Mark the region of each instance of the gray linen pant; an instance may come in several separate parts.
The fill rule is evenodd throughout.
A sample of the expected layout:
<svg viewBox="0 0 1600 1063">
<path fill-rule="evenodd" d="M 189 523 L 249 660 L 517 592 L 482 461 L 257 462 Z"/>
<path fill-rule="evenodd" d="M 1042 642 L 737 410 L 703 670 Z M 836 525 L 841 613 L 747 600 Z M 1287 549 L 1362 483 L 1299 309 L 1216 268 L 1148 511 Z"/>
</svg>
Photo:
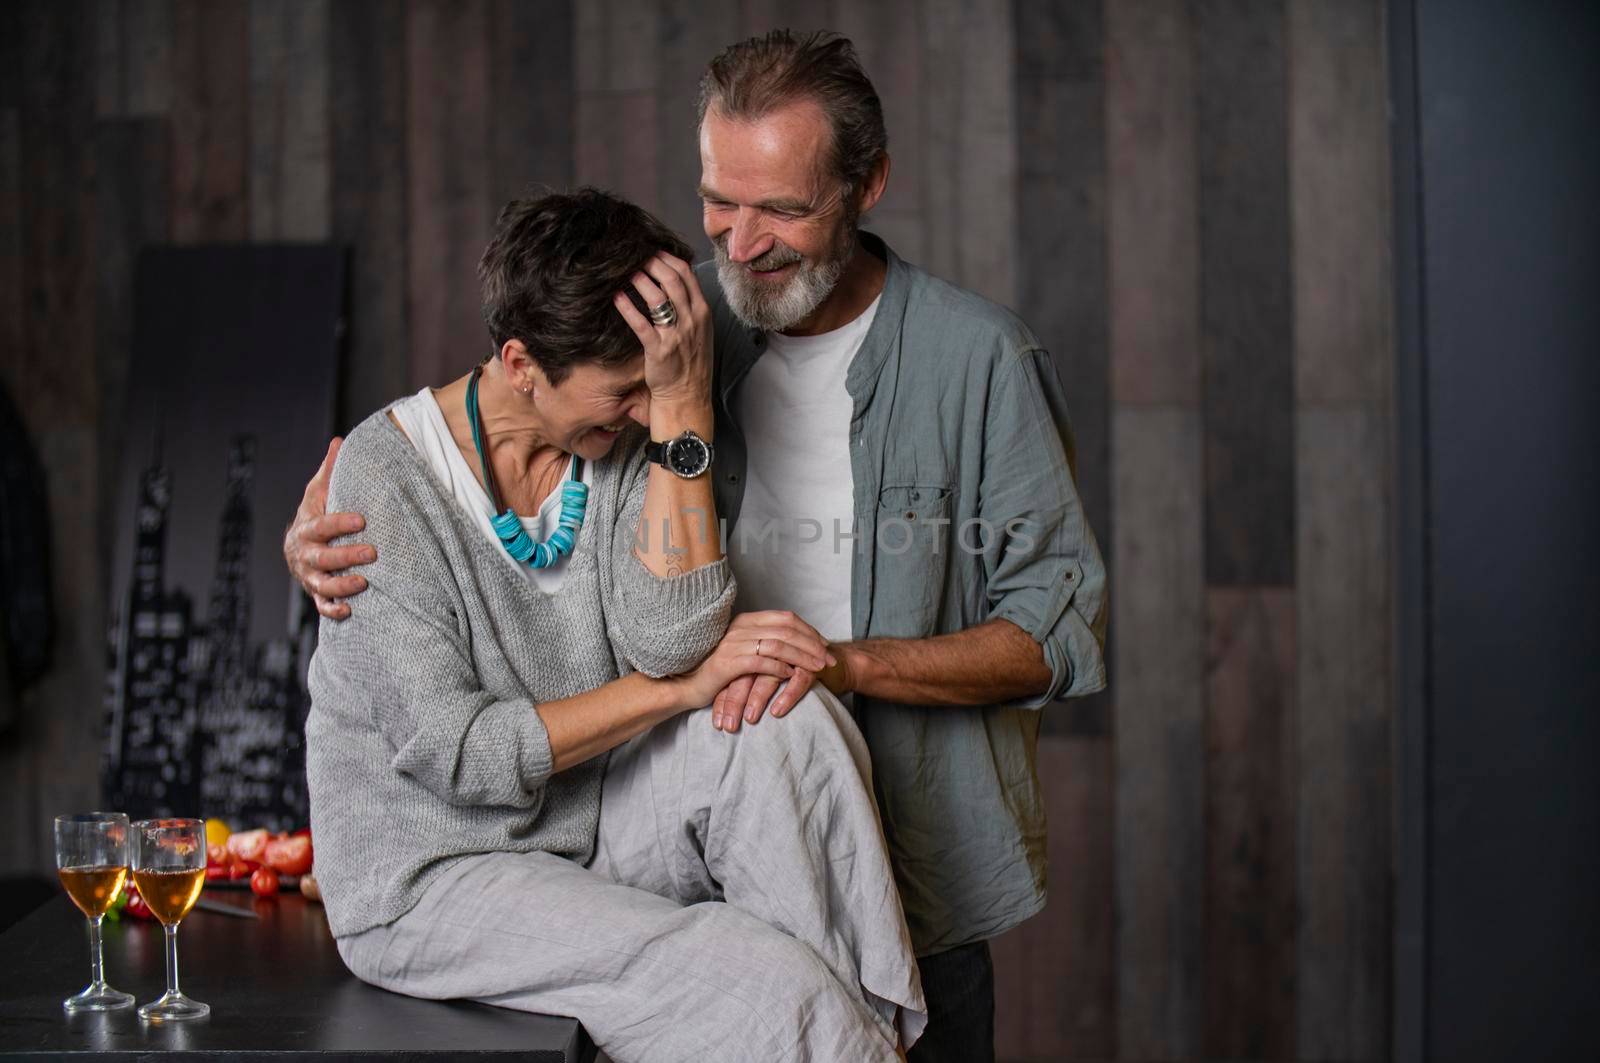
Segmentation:
<svg viewBox="0 0 1600 1063">
<path fill-rule="evenodd" d="M 576 1017 L 615 1063 L 673 1063 L 677 1061 L 893 1061 L 896 1033 L 909 1045 L 927 1022 L 920 983 L 873 799 L 867 750 L 847 711 L 824 690 L 804 698 L 789 715 L 726 735 L 711 727 L 708 709 L 678 716 L 613 751 L 603 786 L 596 851 L 587 868 L 549 854 L 492 853 L 463 858 L 430 886 L 417 906 L 396 922 L 338 940 L 345 964 L 364 981 L 401 993 L 435 999 L 468 998 L 511 1008 Z"/>
</svg>

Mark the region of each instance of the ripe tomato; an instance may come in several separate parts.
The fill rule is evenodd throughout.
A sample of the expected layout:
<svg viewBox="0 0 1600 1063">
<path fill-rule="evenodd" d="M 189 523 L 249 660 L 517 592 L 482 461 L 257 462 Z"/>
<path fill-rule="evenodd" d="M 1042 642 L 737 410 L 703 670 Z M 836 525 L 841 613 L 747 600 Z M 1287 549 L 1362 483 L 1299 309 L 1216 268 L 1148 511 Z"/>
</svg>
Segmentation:
<svg viewBox="0 0 1600 1063">
<path fill-rule="evenodd" d="M 230 861 L 228 867 L 227 878 L 231 881 L 248 878 L 261 866 L 257 863 L 252 861 L 246 861 L 235 858 Z"/>
<path fill-rule="evenodd" d="M 281 873 L 291 875 L 301 875 L 310 871 L 313 863 L 313 851 L 311 838 L 307 836 L 290 836 L 292 837 L 271 840 L 267 843 L 262 859 L 264 865 Z"/>
<path fill-rule="evenodd" d="M 218 866 L 226 866 L 230 861 L 230 856 L 224 844 L 207 844 L 207 867 Z"/>
<path fill-rule="evenodd" d="M 153 920 L 155 916 L 134 886 L 130 883 L 127 892 L 128 899 L 124 911 L 133 916 L 145 920 Z"/>
<path fill-rule="evenodd" d="M 225 844 L 228 852 L 239 859 L 259 863 L 262 859 L 262 854 L 270 838 L 269 832 L 263 828 L 249 831 L 238 832 L 229 836 Z"/>
<path fill-rule="evenodd" d="M 268 897 L 276 895 L 279 891 L 279 884 L 276 872 L 264 867 L 258 869 L 252 874 L 250 882 L 252 892 L 261 897 Z"/>
</svg>

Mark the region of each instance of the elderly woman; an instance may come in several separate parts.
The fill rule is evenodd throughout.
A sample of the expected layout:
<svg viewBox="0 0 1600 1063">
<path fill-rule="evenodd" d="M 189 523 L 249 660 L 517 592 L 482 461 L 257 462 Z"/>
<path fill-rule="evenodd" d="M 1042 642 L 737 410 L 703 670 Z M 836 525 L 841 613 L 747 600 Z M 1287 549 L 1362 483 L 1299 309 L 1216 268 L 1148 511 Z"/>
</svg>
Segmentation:
<svg viewBox="0 0 1600 1063">
<path fill-rule="evenodd" d="M 329 488 L 335 506 L 365 513 L 377 557 L 349 620 L 324 622 L 311 670 L 308 765 L 318 876 L 341 957 L 361 979 L 399 992 L 576 1016 L 617 1063 L 640 1060 L 892 1060 L 925 1021 L 916 969 L 869 788 L 866 750 L 848 715 L 825 690 L 806 695 L 783 720 L 734 738 L 694 718 L 735 677 L 824 667 L 826 646 L 786 613 L 752 613 L 727 626 L 735 590 L 718 539 L 711 492 L 710 316 L 680 240 L 642 210 L 594 190 L 510 203 L 479 266 L 494 355 L 459 379 L 399 401 L 356 427 L 340 451 Z"/>
</svg>

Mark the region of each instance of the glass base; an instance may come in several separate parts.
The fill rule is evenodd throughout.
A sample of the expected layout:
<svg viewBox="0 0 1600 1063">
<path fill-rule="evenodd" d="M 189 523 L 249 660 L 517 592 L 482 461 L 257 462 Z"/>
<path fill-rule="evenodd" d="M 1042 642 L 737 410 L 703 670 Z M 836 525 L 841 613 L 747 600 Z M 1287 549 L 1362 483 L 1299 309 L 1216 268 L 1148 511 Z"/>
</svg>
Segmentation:
<svg viewBox="0 0 1600 1063">
<path fill-rule="evenodd" d="M 211 1012 L 208 1005 L 194 1000 L 180 993 L 168 992 L 157 1000 L 138 1008 L 138 1014 L 141 1019 L 152 1022 L 178 1021 L 203 1018 Z"/>
<path fill-rule="evenodd" d="M 62 1006 L 68 1012 L 90 1012 L 115 1010 L 131 1006 L 135 998 L 130 994 L 118 991 L 102 982 L 91 985 L 79 993 L 63 1001 Z"/>
</svg>

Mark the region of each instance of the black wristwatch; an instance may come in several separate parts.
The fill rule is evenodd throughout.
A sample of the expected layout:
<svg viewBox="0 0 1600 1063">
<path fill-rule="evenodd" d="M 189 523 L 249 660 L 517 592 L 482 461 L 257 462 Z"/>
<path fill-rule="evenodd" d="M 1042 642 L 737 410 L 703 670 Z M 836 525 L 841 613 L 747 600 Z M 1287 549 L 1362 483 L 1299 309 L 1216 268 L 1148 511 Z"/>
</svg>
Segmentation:
<svg viewBox="0 0 1600 1063">
<path fill-rule="evenodd" d="M 660 465 L 681 478 L 692 479 L 705 474 L 710 467 L 714 456 L 713 446 L 692 430 L 686 430 L 677 437 L 663 442 L 651 441 L 643 448 L 646 460 Z"/>
</svg>

